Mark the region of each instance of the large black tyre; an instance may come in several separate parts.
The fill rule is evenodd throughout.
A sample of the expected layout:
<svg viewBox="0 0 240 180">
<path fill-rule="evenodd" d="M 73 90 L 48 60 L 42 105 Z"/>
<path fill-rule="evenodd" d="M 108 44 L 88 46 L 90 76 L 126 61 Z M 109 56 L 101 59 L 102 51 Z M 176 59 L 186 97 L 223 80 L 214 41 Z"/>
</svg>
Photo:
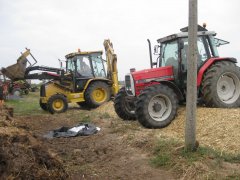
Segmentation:
<svg viewBox="0 0 240 180">
<path fill-rule="evenodd" d="M 39 103 L 39 104 L 42 110 L 47 111 L 48 110 L 47 105 L 46 103 L 42 103 L 40 98 Z"/>
<path fill-rule="evenodd" d="M 135 111 L 135 107 L 134 102 L 128 102 L 126 98 L 127 96 L 127 94 L 125 90 L 125 87 L 124 87 L 120 89 L 116 96 L 114 100 L 114 105 L 115 111 L 120 118 L 124 120 L 135 120 L 136 118 Z"/>
<path fill-rule="evenodd" d="M 136 113 L 138 121 L 145 127 L 148 128 L 163 128 L 169 125 L 175 117 L 177 113 L 178 103 L 178 99 L 175 92 L 170 88 L 167 86 L 160 84 L 161 85 L 156 85 L 148 87 L 145 89 L 143 91 L 139 96 L 136 105 Z"/>
<path fill-rule="evenodd" d="M 49 112 L 53 114 L 56 113 L 61 113 L 66 111 L 68 107 L 68 103 L 66 98 L 62 95 L 58 94 L 51 96 L 48 101 L 47 106 Z"/>
<path fill-rule="evenodd" d="M 96 81 L 96 82 L 91 83 L 87 89 L 84 95 L 85 101 L 88 107 L 91 108 L 95 108 L 110 100 L 110 87 L 105 83 L 100 81 Z"/>
<path fill-rule="evenodd" d="M 82 102 L 77 102 L 78 105 L 83 108 L 89 108 L 89 105 L 84 101 Z"/>
<path fill-rule="evenodd" d="M 227 61 L 221 61 L 212 65 L 205 73 L 202 83 L 202 92 L 204 101 L 207 107 L 212 107 L 231 108 L 240 106 L 240 72 L 239 67 L 237 67 L 234 63 Z"/>
</svg>

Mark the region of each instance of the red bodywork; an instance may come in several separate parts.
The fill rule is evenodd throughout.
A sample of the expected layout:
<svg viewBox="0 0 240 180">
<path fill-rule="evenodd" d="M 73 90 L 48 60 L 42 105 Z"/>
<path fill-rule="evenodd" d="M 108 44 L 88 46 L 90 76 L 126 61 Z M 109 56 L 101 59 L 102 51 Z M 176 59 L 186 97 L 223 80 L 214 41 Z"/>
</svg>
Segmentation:
<svg viewBox="0 0 240 180">
<path fill-rule="evenodd" d="M 137 97 L 141 92 L 144 89 L 148 86 L 161 83 L 159 82 L 161 81 L 174 81 L 173 68 L 172 66 L 165 66 L 167 67 L 162 67 L 150 69 L 147 69 L 139 71 L 133 72 L 131 73 L 133 77 L 135 84 L 135 91 Z M 233 59 L 235 58 L 226 57 L 224 58 L 212 58 L 208 59 L 200 69 L 198 72 L 197 81 L 197 85 L 199 88 L 202 82 L 202 79 L 205 72 L 214 62 L 219 61 L 230 61 L 237 62 Z"/>
<path fill-rule="evenodd" d="M 208 59 L 200 69 L 198 72 L 197 81 L 197 87 L 199 87 L 201 85 L 203 76 L 205 72 L 214 62 L 219 61 L 224 61 L 222 60 L 229 61 L 235 61 L 232 59 L 236 59 L 234 58 L 227 57 L 223 58 L 212 58 Z"/>
<path fill-rule="evenodd" d="M 173 71 L 173 70 L 172 66 L 165 66 L 167 67 L 162 67 L 150 69 L 147 69 L 139 71 L 133 72 L 132 75 L 134 79 L 135 85 L 135 92 L 137 97 L 143 89 L 148 86 L 150 86 L 154 84 L 159 84 L 159 81 L 163 81 L 163 80 L 167 81 L 171 81 L 174 80 Z"/>
</svg>

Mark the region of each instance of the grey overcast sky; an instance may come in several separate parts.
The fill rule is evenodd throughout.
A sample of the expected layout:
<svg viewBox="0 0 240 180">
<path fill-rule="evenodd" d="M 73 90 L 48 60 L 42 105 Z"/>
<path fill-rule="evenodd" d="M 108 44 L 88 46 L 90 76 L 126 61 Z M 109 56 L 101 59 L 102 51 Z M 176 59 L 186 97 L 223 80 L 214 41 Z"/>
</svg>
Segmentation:
<svg viewBox="0 0 240 180">
<path fill-rule="evenodd" d="M 124 79 L 124 74 L 128 73 L 130 68 L 134 67 L 138 70 L 146 68 L 149 68 L 149 58 L 148 47 L 146 39 L 149 38 L 154 45 L 158 38 L 171 34 L 179 32 L 179 29 L 188 25 L 188 0 L 0 0 L 0 22 L 1 26 L 0 31 L 0 67 L 5 67 L 16 62 L 17 57 L 28 47 L 37 60 L 39 65 L 59 67 L 58 58 L 63 59 L 66 54 L 75 51 L 79 48 L 83 51 L 98 50 L 103 50 L 103 43 L 104 39 L 109 38 L 113 43 L 115 51 L 118 57 L 118 68 L 120 81 Z M 213 30 L 217 32 L 217 37 L 231 42 L 230 44 L 220 47 L 219 51 L 221 56 L 236 57 L 240 62 L 240 47 L 239 43 L 240 21 L 239 0 L 198 0 L 199 10 L 198 23 L 201 24 L 206 21 L 208 30 Z"/>
</svg>

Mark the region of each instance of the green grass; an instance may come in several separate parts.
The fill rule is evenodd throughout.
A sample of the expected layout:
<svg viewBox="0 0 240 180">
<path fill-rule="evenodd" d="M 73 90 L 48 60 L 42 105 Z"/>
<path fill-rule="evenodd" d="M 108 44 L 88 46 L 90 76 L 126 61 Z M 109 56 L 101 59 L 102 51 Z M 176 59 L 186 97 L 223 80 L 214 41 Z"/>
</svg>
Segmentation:
<svg viewBox="0 0 240 180">
<path fill-rule="evenodd" d="M 25 95 L 18 99 L 14 100 L 10 100 L 6 101 L 6 105 L 14 108 L 14 114 L 19 115 L 36 115 L 46 113 L 46 112 L 41 109 L 39 105 L 39 92 L 35 92 L 37 93 L 29 93 L 29 95 Z"/>
<path fill-rule="evenodd" d="M 222 165 L 224 162 L 231 163 L 240 164 L 240 154 L 232 154 L 211 149 L 211 148 L 201 146 L 194 152 L 184 151 L 184 143 L 171 139 L 160 139 L 156 144 L 153 153 L 153 157 L 149 162 L 155 167 L 160 167 L 176 171 L 180 174 L 186 173 L 186 169 L 194 169 L 193 171 L 197 172 L 196 174 L 204 176 L 209 177 L 213 176 L 214 178 L 219 175 L 219 171 L 221 171 Z M 240 179 L 240 169 L 238 172 L 234 172 L 226 176 L 226 179 Z M 196 164 L 205 164 L 207 170 L 198 169 Z"/>
<path fill-rule="evenodd" d="M 31 115 L 40 115 L 49 114 L 49 112 L 47 111 L 42 110 L 39 104 L 39 100 L 40 96 L 39 97 L 39 92 L 35 92 L 33 93 L 31 92 L 27 95 L 25 95 L 18 99 L 14 100 L 10 100 L 6 101 L 6 105 L 14 108 L 14 115 L 20 116 Z M 63 117 L 64 116 L 69 119 L 80 122 L 85 123 L 91 122 L 94 117 L 97 116 L 101 118 L 108 118 L 110 115 L 108 113 L 100 114 L 92 113 L 89 111 L 75 111 L 71 110 L 71 108 L 75 108 L 75 105 L 71 105 L 68 110 L 67 112 L 63 113 Z"/>
<path fill-rule="evenodd" d="M 151 160 L 151 164 L 152 164 L 157 167 L 164 166 L 164 167 L 168 167 L 172 166 L 174 162 L 173 159 L 172 155 L 173 153 L 173 149 L 174 149 L 180 145 L 177 141 L 173 140 L 164 140 L 162 139 L 158 141 L 154 149 L 154 156 Z"/>
<path fill-rule="evenodd" d="M 211 148 L 201 146 L 194 152 L 185 151 L 183 147 L 183 144 L 175 140 L 171 139 L 172 140 L 166 140 L 162 139 L 158 141 L 154 150 L 154 158 L 152 159 L 152 163 L 157 166 L 173 165 L 178 163 L 174 160 L 180 157 L 187 162 L 185 163 L 191 164 L 197 161 L 202 161 L 206 159 L 214 159 L 219 161 L 223 161 L 233 163 L 240 163 L 240 154 L 232 154 L 211 149 Z M 181 147 L 183 148 L 178 148 Z"/>
</svg>

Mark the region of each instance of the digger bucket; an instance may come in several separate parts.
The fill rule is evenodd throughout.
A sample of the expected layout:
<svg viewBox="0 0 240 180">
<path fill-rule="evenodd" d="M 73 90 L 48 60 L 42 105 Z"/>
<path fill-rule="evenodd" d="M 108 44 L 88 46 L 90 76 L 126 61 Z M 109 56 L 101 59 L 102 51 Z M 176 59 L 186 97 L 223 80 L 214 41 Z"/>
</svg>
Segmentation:
<svg viewBox="0 0 240 180">
<path fill-rule="evenodd" d="M 17 59 L 17 63 L 7 67 L 8 68 L 2 68 L 2 70 L 1 70 L 3 74 L 7 77 L 12 80 L 17 80 L 24 79 L 26 69 L 28 60 L 27 59 L 26 57 L 31 54 L 29 49 L 25 49 L 27 50 Z"/>
</svg>

